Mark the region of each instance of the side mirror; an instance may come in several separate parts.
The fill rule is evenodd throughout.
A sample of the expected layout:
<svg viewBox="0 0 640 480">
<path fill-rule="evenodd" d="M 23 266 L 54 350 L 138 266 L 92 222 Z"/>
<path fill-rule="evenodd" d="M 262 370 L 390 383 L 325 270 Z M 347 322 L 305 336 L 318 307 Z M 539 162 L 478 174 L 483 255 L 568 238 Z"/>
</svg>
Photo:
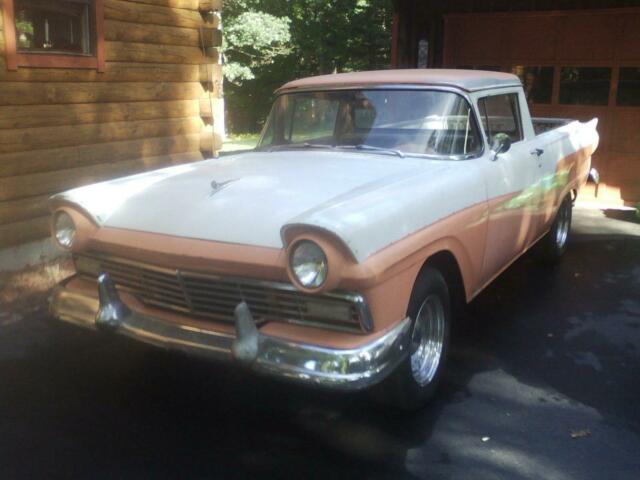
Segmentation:
<svg viewBox="0 0 640 480">
<path fill-rule="evenodd" d="M 494 135 L 491 147 L 491 150 L 493 154 L 493 161 L 497 160 L 498 155 L 506 152 L 510 149 L 511 145 L 511 139 L 507 134 L 503 133 L 499 133 Z"/>
</svg>

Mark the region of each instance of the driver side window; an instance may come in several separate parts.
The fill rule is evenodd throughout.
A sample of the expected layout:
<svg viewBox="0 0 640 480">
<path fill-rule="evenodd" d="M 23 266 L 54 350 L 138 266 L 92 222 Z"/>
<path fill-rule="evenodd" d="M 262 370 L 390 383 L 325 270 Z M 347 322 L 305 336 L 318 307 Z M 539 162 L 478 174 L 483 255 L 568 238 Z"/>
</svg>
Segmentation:
<svg viewBox="0 0 640 480">
<path fill-rule="evenodd" d="M 479 99 L 478 104 L 481 121 L 487 136 L 489 144 L 492 144 L 494 136 L 499 133 L 506 133 L 510 138 L 512 143 L 522 141 L 523 137 L 517 93 L 511 93 L 507 94 L 495 95 Z"/>
</svg>

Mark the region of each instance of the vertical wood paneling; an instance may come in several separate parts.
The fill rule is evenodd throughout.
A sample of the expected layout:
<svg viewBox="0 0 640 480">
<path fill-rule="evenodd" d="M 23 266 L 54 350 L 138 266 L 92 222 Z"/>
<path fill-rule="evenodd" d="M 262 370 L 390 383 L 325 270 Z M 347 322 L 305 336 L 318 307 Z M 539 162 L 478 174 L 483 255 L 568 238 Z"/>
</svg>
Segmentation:
<svg viewBox="0 0 640 480">
<path fill-rule="evenodd" d="M 514 65 L 540 66 L 547 65 L 554 67 L 554 85 L 551 105 L 534 105 L 534 112 L 544 112 L 545 116 L 576 119 L 584 121 L 597 117 L 600 143 L 593 160 L 609 190 L 619 189 L 624 200 L 634 202 L 640 200 L 640 137 L 636 134 L 640 120 L 640 108 L 619 106 L 615 103 L 620 68 L 626 66 L 640 67 L 640 7 L 619 10 L 599 9 L 572 11 L 477 14 L 454 14 L 445 16 L 445 65 L 450 66 L 467 65 L 477 67 L 481 65 L 495 65 L 504 68 Z M 560 75 L 563 67 L 604 67 L 612 69 L 608 106 L 581 105 L 564 105 L 559 102 Z"/>
</svg>

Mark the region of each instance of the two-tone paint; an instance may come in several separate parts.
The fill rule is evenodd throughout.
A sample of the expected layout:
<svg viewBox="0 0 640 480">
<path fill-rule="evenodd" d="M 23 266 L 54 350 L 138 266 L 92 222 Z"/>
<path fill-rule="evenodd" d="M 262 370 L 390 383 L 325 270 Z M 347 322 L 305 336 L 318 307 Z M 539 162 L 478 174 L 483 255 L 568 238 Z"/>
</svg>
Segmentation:
<svg viewBox="0 0 640 480">
<path fill-rule="evenodd" d="M 161 266 L 295 283 L 288 271 L 288 250 L 298 239 L 312 239 L 322 246 L 328 256 L 330 276 L 319 292 L 340 288 L 364 294 L 374 321 L 373 331 L 362 335 L 329 331 L 297 325 L 270 323 L 260 328 L 264 334 L 289 341 L 335 348 L 355 348 L 365 345 L 405 320 L 409 296 L 422 266 L 433 256 L 445 253 L 453 258 L 462 280 L 463 298 L 470 300 L 547 232 L 564 197 L 575 194 L 588 177 L 591 155 L 598 145 L 597 121 L 570 123 L 536 136 L 521 86 L 503 84 L 460 89 L 453 84 L 401 85 L 397 88 L 453 89 L 466 98 L 477 117 L 477 101 L 484 96 L 516 92 L 519 98 L 524 138 L 496 157 L 486 139 L 482 155 L 468 160 L 437 160 L 414 156 L 400 157 L 363 152 L 328 151 L 260 151 L 169 168 L 76 189 L 52 198 L 52 210 L 63 209 L 72 215 L 79 228 L 75 251 L 92 250 Z M 96 297 L 96 287 L 77 277 L 66 286 Z M 180 318 L 176 313 L 156 312 L 164 320 L 202 327 L 200 320 Z M 128 298 L 136 310 L 150 314 L 149 309 Z M 232 333 L 230 325 L 216 325 L 219 332 Z M 212 182 L 225 188 L 212 189 Z"/>
</svg>

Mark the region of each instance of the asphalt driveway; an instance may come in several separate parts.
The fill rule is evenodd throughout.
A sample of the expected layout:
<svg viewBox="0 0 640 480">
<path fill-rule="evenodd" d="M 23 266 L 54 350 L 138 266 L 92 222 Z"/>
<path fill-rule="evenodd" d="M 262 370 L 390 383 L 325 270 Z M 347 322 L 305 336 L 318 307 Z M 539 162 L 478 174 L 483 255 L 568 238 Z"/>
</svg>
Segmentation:
<svg viewBox="0 0 640 480">
<path fill-rule="evenodd" d="M 557 268 L 541 267 L 528 256 L 518 261 L 473 303 L 466 322 L 456 336 L 450 368 L 440 395 L 426 408 L 414 415 L 399 415 L 374 405 L 364 395 L 333 395 L 253 377 L 233 369 L 159 351 L 121 339 L 105 338 L 54 323 L 42 309 L 21 317 L 0 309 L 0 476 L 4 478 L 377 478 L 640 479 L 640 225 L 632 222 L 631 213 L 576 209 L 572 243 L 564 260 Z"/>
</svg>

